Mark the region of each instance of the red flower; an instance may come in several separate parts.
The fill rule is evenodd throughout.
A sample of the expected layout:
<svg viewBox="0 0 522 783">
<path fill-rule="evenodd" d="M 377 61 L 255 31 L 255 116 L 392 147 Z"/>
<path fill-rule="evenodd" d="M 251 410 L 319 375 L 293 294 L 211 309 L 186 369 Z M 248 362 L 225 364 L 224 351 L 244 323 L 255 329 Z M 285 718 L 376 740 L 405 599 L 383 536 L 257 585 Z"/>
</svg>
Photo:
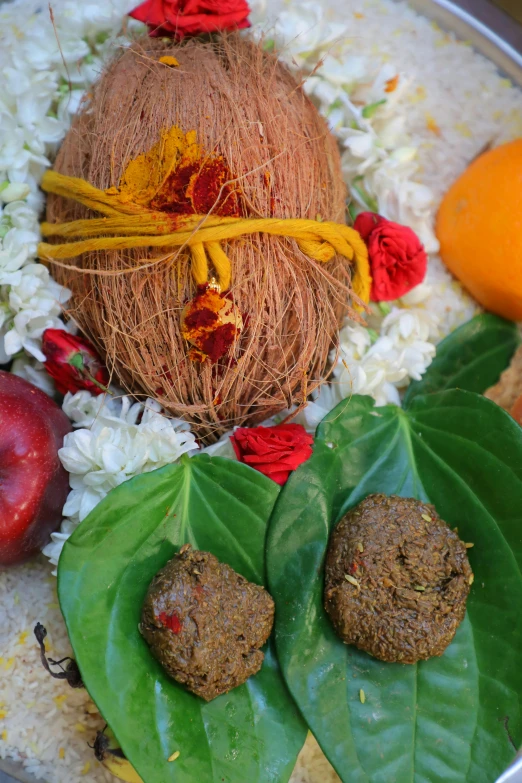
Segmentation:
<svg viewBox="0 0 522 783">
<path fill-rule="evenodd" d="M 173 35 L 180 39 L 188 35 L 197 35 L 224 30 L 240 29 L 250 26 L 248 19 L 250 8 L 246 0 L 146 0 L 130 12 L 130 16 L 149 25 L 149 35 L 154 36 Z"/>
<path fill-rule="evenodd" d="M 355 220 L 354 227 L 361 235 L 368 247 L 369 260 L 373 279 L 370 297 L 372 301 L 388 301 L 397 299 L 422 282 L 426 274 L 427 266 L 427 256 L 423 246 L 416 234 L 409 228 L 390 221 L 375 213 L 363 212 Z"/>
<path fill-rule="evenodd" d="M 312 455 L 311 446 L 313 439 L 300 424 L 283 424 L 271 427 L 238 428 L 231 437 L 232 444 L 239 461 L 251 466 L 281 485 L 287 481 L 290 472 L 294 470 Z"/>
<path fill-rule="evenodd" d="M 74 393 L 84 388 L 97 396 L 106 390 L 109 382 L 108 374 L 93 346 L 88 340 L 58 329 L 46 329 L 42 338 L 42 351 L 46 357 L 45 368 L 48 373 L 54 380 L 58 391 L 64 395 L 67 391 Z"/>
</svg>

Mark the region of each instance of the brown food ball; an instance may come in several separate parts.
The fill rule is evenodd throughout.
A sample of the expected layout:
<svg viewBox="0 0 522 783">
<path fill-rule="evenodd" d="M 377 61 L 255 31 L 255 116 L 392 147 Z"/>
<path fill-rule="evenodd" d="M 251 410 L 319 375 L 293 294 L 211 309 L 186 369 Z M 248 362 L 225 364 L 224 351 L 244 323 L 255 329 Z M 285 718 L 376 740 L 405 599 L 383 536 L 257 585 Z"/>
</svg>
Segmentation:
<svg viewBox="0 0 522 783">
<path fill-rule="evenodd" d="M 270 595 L 261 587 L 248 581 L 210 553 L 194 550 L 187 543 L 171 561 L 155 575 L 150 585 L 143 605 L 140 631 L 150 646 L 152 653 L 170 676 L 194 693 L 208 701 L 238 686 L 260 670 L 264 657 L 260 649 L 266 642 L 271 632 L 274 615 L 274 603 Z"/>
<path fill-rule="evenodd" d="M 325 585 L 325 608 L 340 638 L 383 661 L 410 663 L 442 654 L 451 641 L 465 614 L 466 601 L 473 579 L 464 544 L 438 515 L 434 507 L 414 499 L 376 494 L 369 496 L 343 517 L 332 533 L 326 560 Z"/>
</svg>

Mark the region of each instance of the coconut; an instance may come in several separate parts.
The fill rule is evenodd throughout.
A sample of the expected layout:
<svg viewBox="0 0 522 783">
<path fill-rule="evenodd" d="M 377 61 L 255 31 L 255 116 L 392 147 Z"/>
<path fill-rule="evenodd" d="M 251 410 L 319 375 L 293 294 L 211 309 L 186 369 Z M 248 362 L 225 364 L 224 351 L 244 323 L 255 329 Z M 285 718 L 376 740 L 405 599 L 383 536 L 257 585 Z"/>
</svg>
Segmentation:
<svg viewBox="0 0 522 783">
<path fill-rule="evenodd" d="M 193 361 L 181 325 L 181 315 L 196 293 L 189 251 L 141 248 L 87 252 L 67 264 L 51 261 L 56 278 L 74 291 L 70 313 L 98 348 L 112 374 L 132 395 L 155 398 L 173 415 L 189 421 L 208 442 L 235 425 L 253 425 L 294 404 L 302 405 L 327 374 L 329 352 L 341 321 L 348 314 L 358 317 L 351 308 L 350 263 L 338 255 L 325 264 L 304 255 L 294 239 L 258 233 L 229 241 L 224 249 L 231 261 L 232 277 L 228 298 L 233 302 L 243 327 L 240 336 L 220 362 Z M 274 55 L 238 33 L 205 41 L 194 39 L 181 42 L 144 38 L 118 53 L 85 100 L 56 158 L 55 171 L 83 179 L 100 189 L 118 188 L 130 162 L 154 148 L 163 133 L 174 127 L 193 136 L 210 161 L 218 160 L 227 174 L 219 192 L 220 199 L 227 190 L 242 217 L 301 218 L 345 222 L 346 195 L 337 146 L 326 125 L 293 76 Z M 46 220 L 53 222 L 100 217 L 84 206 L 62 196 L 49 195 Z"/>
</svg>

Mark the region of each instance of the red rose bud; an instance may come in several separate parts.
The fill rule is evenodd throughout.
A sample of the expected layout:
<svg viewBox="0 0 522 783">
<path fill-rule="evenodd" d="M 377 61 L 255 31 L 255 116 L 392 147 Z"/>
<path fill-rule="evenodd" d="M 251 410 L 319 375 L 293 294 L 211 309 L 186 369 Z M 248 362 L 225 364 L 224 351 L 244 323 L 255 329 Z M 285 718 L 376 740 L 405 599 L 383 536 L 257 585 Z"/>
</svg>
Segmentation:
<svg viewBox="0 0 522 783">
<path fill-rule="evenodd" d="M 196 36 L 205 33 L 211 33 L 223 30 L 233 30 L 249 27 L 248 15 L 250 14 L 250 8 L 246 0 L 147 0 L 130 12 L 130 16 L 148 25 L 150 36 L 171 36 L 180 39 L 188 35 Z"/>
<path fill-rule="evenodd" d="M 424 280 L 427 268 L 427 255 L 422 244 L 416 234 L 409 228 L 390 221 L 375 213 L 363 212 L 355 220 L 354 227 L 360 234 L 367 245 L 372 278 L 370 299 L 376 302 L 394 300 L 404 295 Z"/>
<path fill-rule="evenodd" d="M 385 222 L 385 218 L 376 213 L 370 212 L 361 212 L 356 218 L 354 225 L 355 231 L 356 229 L 365 243 L 367 243 L 370 235 L 379 223 Z"/>
<path fill-rule="evenodd" d="M 288 479 L 290 472 L 309 459 L 312 454 L 313 439 L 300 424 L 283 424 L 271 427 L 238 428 L 230 438 L 238 460 L 256 469 L 282 486 Z"/>
<path fill-rule="evenodd" d="M 88 340 L 58 329 L 48 329 L 43 333 L 42 342 L 42 351 L 46 357 L 45 368 L 48 373 L 54 380 L 58 391 L 63 394 L 67 392 L 75 393 L 83 389 L 87 390 L 96 395 L 106 391 L 109 383 L 109 375 L 94 347 Z"/>
</svg>

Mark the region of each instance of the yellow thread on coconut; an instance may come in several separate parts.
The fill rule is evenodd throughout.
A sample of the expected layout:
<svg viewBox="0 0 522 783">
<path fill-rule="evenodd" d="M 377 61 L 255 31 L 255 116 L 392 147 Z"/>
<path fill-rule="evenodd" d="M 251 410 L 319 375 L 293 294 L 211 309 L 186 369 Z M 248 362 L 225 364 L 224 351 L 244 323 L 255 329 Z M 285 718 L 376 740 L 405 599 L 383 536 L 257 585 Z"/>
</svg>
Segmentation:
<svg viewBox="0 0 522 783">
<path fill-rule="evenodd" d="M 338 253 L 354 262 L 356 271 L 352 283 L 354 293 L 366 304 L 369 300 L 371 280 L 366 247 L 357 232 L 341 224 L 303 219 L 225 217 L 218 215 L 171 215 L 151 207 L 151 202 L 159 195 L 173 173 L 180 170 L 189 171 L 199 163 L 200 169 L 191 174 L 185 193 L 194 207 L 193 192 L 197 177 L 207 163 L 217 163 L 218 183 L 221 187 L 214 206 L 218 206 L 223 189 L 231 183 L 224 181 L 229 173 L 222 163 L 222 158 L 209 156 L 204 159 L 202 147 L 197 142 L 196 132 L 192 130 L 185 133 L 177 125 L 160 132 L 160 139 L 152 148 L 129 162 L 120 180 L 119 186 L 102 191 L 83 180 L 48 171 L 43 178 L 42 188 L 48 192 L 72 199 L 106 216 L 101 219 L 87 219 L 55 224 L 42 223 L 42 236 L 61 236 L 82 241 L 53 245 L 40 243 L 39 256 L 47 260 L 72 258 L 86 252 L 100 250 L 119 250 L 140 247 L 189 247 L 192 259 L 192 274 L 197 285 L 204 285 L 208 280 L 208 252 L 223 292 L 230 287 L 231 277 L 230 260 L 219 243 L 256 232 L 294 238 L 304 254 L 320 262 L 328 262 Z M 232 190 L 227 196 L 236 196 Z"/>
<path fill-rule="evenodd" d="M 303 254 L 295 240 L 259 233 L 219 244 L 232 265 L 232 285 L 227 296 L 245 317 L 244 331 L 215 369 L 211 362 L 196 365 L 189 360 L 187 343 L 182 333 L 181 316 L 184 306 L 195 297 L 190 248 L 145 246 L 117 251 L 95 251 L 52 265 L 57 281 L 73 290 L 69 311 L 94 342 L 124 388 L 157 399 L 171 414 L 191 422 L 200 436 L 209 442 L 234 425 L 255 424 L 294 404 L 301 405 L 330 376 L 329 358 L 344 317 L 362 320 L 354 310 L 353 265 L 338 253 L 326 265 Z M 337 144 L 299 84 L 275 57 L 244 37 L 233 35 L 214 40 L 189 40 L 179 47 L 146 37 L 118 53 L 95 86 L 88 111 L 79 113 L 56 158 L 55 171 L 85 179 L 101 189 L 119 185 L 129 160 L 148 150 L 159 140 L 162 130 L 176 126 L 195 131 L 205 153 L 192 170 L 196 181 L 174 169 L 163 191 L 147 207 L 168 214 L 177 230 L 176 215 L 299 218 L 345 223 L 346 194 Z M 49 193 L 46 218 L 49 224 L 104 216 L 80 204 Z M 181 67 L 167 68 L 158 58 L 175 55 Z M 210 250 L 205 244 L 207 263 L 217 277 Z M 74 241 L 59 236 L 42 240 L 48 243 Z M 126 203 L 125 215 L 143 212 Z M 281 123 L 281 105 L 285 108 L 285 121 Z"/>
<path fill-rule="evenodd" d="M 174 219 L 179 229 L 168 231 L 174 220 L 167 215 L 127 201 L 127 194 L 132 191 L 130 185 L 122 200 L 120 192 L 101 191 L 79 179 L 48 171 L 43 178 L 42 187 L 45 191 L 68 197 L 109 216 L 104 219 L 89 219 L 55 224 L 43 223 L 41 227 L 43 236 L 62 236 L 72 238 L 90 236 L 89 238 L 57 245 L 40 243 L 38 252 L 42 259 L 68 259 L 90 251 L 126 249 L 140 247 L 190 247 L 194 279 L 199 286 L 208 282 L 208 266 L 206 251 L 211 255 L 222 290 L 228 290 L 230 283 L 230 261 L 218 243 L 251 234 L 258 233 L 294 238 L 304 254 L 323 263 L 339 254 L 354 262 L 355 272 L 352 284 L 355 293 L 364 303 L 369 301 L 371 279 L 366 247 L 357 231 L 343 224 L 305 219 L 261 218 L 233 218 L 203 215 L 184 216 Z"/>
</svg>

